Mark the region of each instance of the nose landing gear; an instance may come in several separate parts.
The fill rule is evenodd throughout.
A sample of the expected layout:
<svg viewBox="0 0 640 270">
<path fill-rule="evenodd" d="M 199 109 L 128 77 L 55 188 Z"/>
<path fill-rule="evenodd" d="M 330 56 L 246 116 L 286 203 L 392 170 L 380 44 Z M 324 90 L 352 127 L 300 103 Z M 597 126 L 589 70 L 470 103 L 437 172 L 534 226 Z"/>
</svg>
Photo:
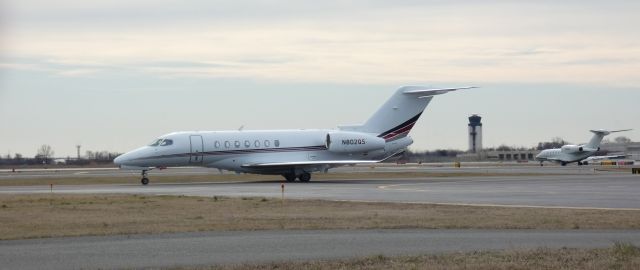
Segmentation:
<svg viewBox="0 0 640 270">
<path fill-rule="evenodd" d="M 147 170 L 142 170 L 141 176 L 142 174 L 141 184 L 144 185 L 148 185 L 149 181 L 149 179 L 147 177 Z"/>
</svg>

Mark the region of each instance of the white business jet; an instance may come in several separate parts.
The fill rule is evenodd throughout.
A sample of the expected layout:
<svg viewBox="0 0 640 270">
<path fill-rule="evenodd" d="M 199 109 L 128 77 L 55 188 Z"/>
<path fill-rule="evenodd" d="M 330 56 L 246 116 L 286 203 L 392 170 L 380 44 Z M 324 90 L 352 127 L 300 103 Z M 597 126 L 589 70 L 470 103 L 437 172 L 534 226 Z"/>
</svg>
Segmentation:
<svg viewBox="0 0 640 270">
<path fill-rule="evenodd" d="M 150 169 L 183 166 L 201 166 L 246 173 L 281 175 L 288 181 L 293 181 L 297 178 L 302 182 L 310 181 L 312 172 L 322 171 L 326 172 L 331 168 L 347 165 L 365 163 L 377 163 L 404 151 L 413 141 L 408 134 L 434 96 L 457 90 L 475 88 L 471 87 L 434 89 L 420 86 L 406 86 L 398 89 L 384 105 L 375 112 L 365 123 L 360 125 L 340 126 L 336 129 L 320 130 L 302 130 L 208 131 L 176 132 L 160 136 L 149 144 L 117 157 L 113 162 L 122 169 L 142 170 L 141 184 L 146 185 L 150 182 L 146 174 Z"/>
<path fill-rule="evenodd" d="M 589 130 L 594 134 L 590 141 L 586 144 L 576 145 L 564 145 L 560 148 L 542 150 L 536 157 L 536 160 L 540 161 L 540 165 L 543 166 L 543 161 L 551 161 L 560 163 L 562 166 L 566 166 L 568 163 L 577 162 L 578 165 L 582 165 L 582 161 L 594 155 L 598 151 L 600 150 L 600 143 L 606 135 L 617 132 L 629 131 L 631 129 L 610 131 L 599 129 L 601 130 Z M 607 155 L 602 157 L 608 157 Z"/>
</svg>

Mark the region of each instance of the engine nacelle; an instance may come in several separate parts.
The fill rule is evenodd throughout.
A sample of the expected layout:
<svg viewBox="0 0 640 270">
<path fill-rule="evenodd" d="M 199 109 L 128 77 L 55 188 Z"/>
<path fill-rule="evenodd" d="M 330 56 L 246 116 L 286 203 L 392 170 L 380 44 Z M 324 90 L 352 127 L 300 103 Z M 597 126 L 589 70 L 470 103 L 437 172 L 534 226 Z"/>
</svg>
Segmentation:
<svg viewBox="0 0 640 270">
<path fill-rule="evenodd" d="M 574 153 L 583 152 L 584 150 L 582 146 L 574 145 L 564 145 L 566 146 L 562 146 L 561 151 L 567 153 Z"/>
<path fill-rule="evenodd" d="M 328 150 L 332 152 L 343 153 L 354 153 L 367 152 L 384 149 L 385 145 L 385 140 L 376 136 L 355 132 L 340 131 L 336 132 L 331 132 L 327 134 L 325 144 Z"/>
</svg>

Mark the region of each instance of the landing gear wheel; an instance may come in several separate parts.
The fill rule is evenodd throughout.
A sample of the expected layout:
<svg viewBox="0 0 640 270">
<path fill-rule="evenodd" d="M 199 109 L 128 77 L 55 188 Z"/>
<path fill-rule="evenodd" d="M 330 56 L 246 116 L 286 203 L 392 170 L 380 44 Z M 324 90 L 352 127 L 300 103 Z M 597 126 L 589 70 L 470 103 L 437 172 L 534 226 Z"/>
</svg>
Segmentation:
<svg viewBox="0 0 640 270">
<path fill-rule="evenodd" d="M 309 182 L 311 178 L 311 174 L 309 173 L 302 173 L 302 174 L 298 176 L 299 180 L 302 182 Z"/>
<path fill-rule="evenodd" d="M 584 164 L 581 162 L 577 162 L 577 166 L 578 165 L 580 166 Z"/>
<path fill-rule="evenodd" d="M 149 179 L 147 177 L 147 170 L 142 170 L 141 176 L 142 174 L 141 184 L 143 185 L 147 185 L 149 183 Z"/>
<path fill-rule="evenodd" d="M 566 162 L 562 162 L 561 165 L 561 166 L 565 166 L 568 164 Z"/>
<path fill-rule="evenodd" d="M 284 174 L 283 176 L 287 182 L 294 182 L 296 178 L 297 177 L 293 174 Z"/>
<path fill-rule="evenodd" d="M 542 162 L 540 164 L 541 167 L 544 166 Z"/>
</svg>

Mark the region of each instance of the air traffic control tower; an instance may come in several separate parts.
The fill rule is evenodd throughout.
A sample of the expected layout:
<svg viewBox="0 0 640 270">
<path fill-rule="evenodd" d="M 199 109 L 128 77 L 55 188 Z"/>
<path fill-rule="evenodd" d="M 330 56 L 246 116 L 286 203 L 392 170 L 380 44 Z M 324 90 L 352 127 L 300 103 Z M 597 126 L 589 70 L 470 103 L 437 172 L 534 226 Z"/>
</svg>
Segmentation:
<svg viewBox="0 0 640 270">
<path fill-rule="evenodd" d="M 476 114 L 469 117 L 468 131 L 469 137 L 469 152 L 478 153 L 482 151 L 482 128 L 481 117 Z"/>
</svg>

